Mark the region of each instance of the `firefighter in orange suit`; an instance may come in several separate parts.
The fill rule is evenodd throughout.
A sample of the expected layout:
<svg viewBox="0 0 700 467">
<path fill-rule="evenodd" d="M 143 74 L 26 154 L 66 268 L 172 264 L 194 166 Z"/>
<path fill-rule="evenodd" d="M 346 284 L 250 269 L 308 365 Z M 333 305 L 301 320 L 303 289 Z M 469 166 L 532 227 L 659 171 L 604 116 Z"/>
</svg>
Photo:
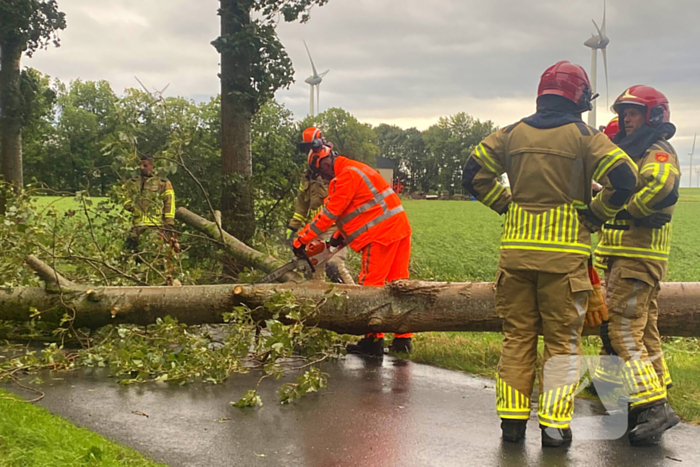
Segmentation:
<svg viewBox="0 0 700 467">
<path fill-rule="evenodd" d="M 587 265 L 591 254 L 591 233 L 622 209 L 632 194 L 637 180 L 633 161 L 603 134 L 583 122 L 580 114 L 591 109 L 591 87 L 584 68 L 563 60 L 544 71 L 539 84 L 536 113 L 488 136 L 471 153 L 463 173 L 463 187 L 484 204 L 505 217 L 501 239 L 499 267 L 496 278 L 495 308 L 503 321 L 504 343 L 498 369 L 496 388 L 497 412 L 502 421 L 502 433 L 504 441 L 517 442 L 523 440 L 531 409 L 530 402 L 536 375 L 538 333 L 544 336 L 544 364 L 538 411 L 543 446 L 554 447 L 570 444 L 572 437 L 570 424 L 573 413 L 574 397 L 578 385 L 581 348 L 581 334 L 587 315 L 599 312 L 594 306 L 589 309 L 589 296 L 593 290 Z M 604 187 L 593 200 L 590 187 L 593 178 Z M 510 190 L 499 183 L 499 176 L 505 172 L 509 176 Z"/>
<path fill-rule="evenodd" d="M 330 181 L 328 194 L 322 210 L 299 233 L 293 243 L 294 254 L 304 258 L 305 246 L 335 224 L 339 228 L 330 241 L 333 246 L 345 244 L 357 252 L 362 252 L 362 265 L 358 284 L 368 286 L 383 286 L 391 281 L 408 278 L 411 243 L 411 231 L 407 216 L 397 195 L 379 173 L 367 165 L 336 154 L 329 146 L 322 146 L 317 149 L 310 150 L 308 162 L 311 169 Z M 383 333 L 372 333 L 367 335 L 356 344 L 347 345 L 348 352 L 379 356 L 383 355 L 384 347 Z M 409 353 L 412 349 L 412 333 L 396 334 L 390 350 Z"/>
</svg>

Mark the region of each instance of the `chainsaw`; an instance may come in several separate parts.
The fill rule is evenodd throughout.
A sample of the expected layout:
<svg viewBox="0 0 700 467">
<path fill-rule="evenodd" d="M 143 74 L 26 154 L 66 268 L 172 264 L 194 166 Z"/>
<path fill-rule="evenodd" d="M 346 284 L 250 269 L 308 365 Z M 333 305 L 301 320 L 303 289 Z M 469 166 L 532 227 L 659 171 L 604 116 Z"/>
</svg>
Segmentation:
<svg viewBox="0 0 700 467">
<path fill-rule="evenodd" d="M 297 270 L 304 273 L 307 276 L 314 272 L 319 267 L 323 266 L 336 254 L 345 246 L 331 247 L 327 241 L 315 240 L 308 244 L 305 251 L 306 255 L 304 258 L 295 258 L 289 262 L 267 275 L 256 283 L 269 283 L 274 282 L 280 277 L 289 272 Z"/>
</svg>

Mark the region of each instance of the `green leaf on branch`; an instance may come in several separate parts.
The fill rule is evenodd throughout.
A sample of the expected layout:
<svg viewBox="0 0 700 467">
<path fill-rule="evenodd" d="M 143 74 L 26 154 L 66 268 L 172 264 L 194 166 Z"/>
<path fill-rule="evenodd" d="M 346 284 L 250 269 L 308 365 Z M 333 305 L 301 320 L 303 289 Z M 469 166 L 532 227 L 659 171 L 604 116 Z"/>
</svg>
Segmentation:
<svg viewBox="0 0 700 467">
<path fill-rule="evenodd" d="M 244 394 L 237 402 L 231 402 L 231 405 L 238 408 L 261 406 L 263 405 L 261 398 L 257 394 L 257 390 L 247 390 Z"/>
</svg>

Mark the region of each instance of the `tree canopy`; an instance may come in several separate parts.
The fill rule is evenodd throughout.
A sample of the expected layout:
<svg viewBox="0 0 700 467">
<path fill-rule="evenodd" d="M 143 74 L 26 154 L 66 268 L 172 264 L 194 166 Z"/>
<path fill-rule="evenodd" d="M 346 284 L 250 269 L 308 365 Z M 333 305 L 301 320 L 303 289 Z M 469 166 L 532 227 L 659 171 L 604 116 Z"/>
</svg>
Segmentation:
<svg viewBox="0 0 700 467">
<path fill-rule="evenodd" d="M 3 53 L 7 43 L 15 45 L 30 57 L 37 49 L 45 48 L 52 43 L 58 47 L 60 41 L 57 31 L 66 28 L 65 13 L 59 11 L 56 0 L 0 0 L 0 44 L 4 46 Z"/>
</svg>

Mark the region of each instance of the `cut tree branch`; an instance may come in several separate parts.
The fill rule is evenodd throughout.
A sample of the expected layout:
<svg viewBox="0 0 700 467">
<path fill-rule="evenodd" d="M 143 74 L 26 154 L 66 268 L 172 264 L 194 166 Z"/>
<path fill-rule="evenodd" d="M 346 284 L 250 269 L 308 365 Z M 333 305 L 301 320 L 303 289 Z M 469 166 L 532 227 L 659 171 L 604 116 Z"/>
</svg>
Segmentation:
<svg viewBox="0 0 700 467">
<path fill-rule="evenodd" d="M 35 256 L 30 254 L 25 260 L 30 268 L 37 273 L 37 274 L 45 284 L 48 291 L 53 292 L 59 292 L 68 293 L 85 290 L 85 288 L 68 280 L 51 267 Z"/>
<path fill-rule="evenodd" d="M 221 242 L 224 249 L 229 255 L 244 265 L 258 269 L 268 273 L 273 271 L 284 264 L 279 260 L 271 256 L 266 255 L 248 246 L 222 229 L 214 222 L 207 220 L 183 207 L 176 209 L 176 219 L 205 234 L 213 239 Z M 303 281 L 303 277 L 297 273 L 291 272 L 282 276 L 279 280 L 281 282 L 299 282 Z"/>
</svg>

